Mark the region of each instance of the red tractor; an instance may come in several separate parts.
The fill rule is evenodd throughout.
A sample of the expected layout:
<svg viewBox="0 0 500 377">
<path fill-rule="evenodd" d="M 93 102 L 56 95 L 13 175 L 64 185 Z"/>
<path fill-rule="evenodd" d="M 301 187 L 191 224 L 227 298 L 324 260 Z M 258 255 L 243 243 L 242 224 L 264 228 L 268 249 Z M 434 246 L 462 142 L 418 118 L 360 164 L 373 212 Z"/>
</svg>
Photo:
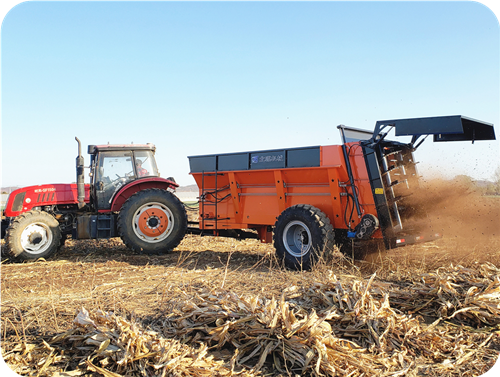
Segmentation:
<svg viewBox="0 0 500 377">
<path fill-rule="evenodd" d="M 173 178 L 164 179 L 159 176 L 154 156 L 155 146 L 151 144 L 113 145 L 90 145 L 87 152 L 91 155 L 90 168 L 91 184 L 84 184 L 84 159 L 81 153 L 81 142 L 76 138 L 78 145 L 78 156 L 76 160 L 77 176 L 77 184 L 53 184 L 25 187 L 10 193 L 2 221 L 2 239 L 5 239 L 5 250 L 1 251 L 12 258 L 30 260 L 49 256 L 55 252 L 64 244 L 64 240 L 70 235 L 75 239 L 91 239 L 108 238 L 120 236 L 127 247 L 137 252 L 148 253 L 158 253 L 170 251 L 180 243 L 187 230 L 187 217 L 184 205 L 173 193 L 178 186 Z"/>
</svg>

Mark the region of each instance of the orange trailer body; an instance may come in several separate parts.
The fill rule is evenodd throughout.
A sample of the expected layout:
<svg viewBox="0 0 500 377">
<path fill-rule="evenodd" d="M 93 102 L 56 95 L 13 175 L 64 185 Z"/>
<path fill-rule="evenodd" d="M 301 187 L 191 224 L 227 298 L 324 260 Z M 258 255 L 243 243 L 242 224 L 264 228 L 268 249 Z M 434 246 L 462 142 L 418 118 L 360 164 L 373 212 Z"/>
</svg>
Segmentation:
<svg viewBox="0 0 500 377">
<path fill-rule="evenodd" d="M 206 230 L 229 229 L 257 229 L 262 242 L 272 242 L 269 227 L 274 225 L 278 217 L 286 208 L 299 204 L 306 203 L 318 208 L 326 214 L 335 229 L 347 229 L 344 219 L 344 213 L 354 211 L 353 202 L 348 202 L 343 186 L 349 182 L 349 180 L 341 145 L 319 146 L 319 167 L 309 167 L 244 170 L 225 171 L 217 170 L 217 176 L 212 172 L 193 172 L 192 174 L 199 188 L 199 193 L 205 204 L 200 203 L 200 228 Z M 348 143 L 348 147 L 353 146 L 353 152 L 350 156 L 350 162 L 359 192 L 358 196 L 363 215 L 368 214 L 377 215 L 363 153 L 356 143 Z M 361 216 L 353 216 L 350 223 L 353 228 L 359 223 Z M 372 237 L 383 238 L 379 229 Z"/>
</svg>

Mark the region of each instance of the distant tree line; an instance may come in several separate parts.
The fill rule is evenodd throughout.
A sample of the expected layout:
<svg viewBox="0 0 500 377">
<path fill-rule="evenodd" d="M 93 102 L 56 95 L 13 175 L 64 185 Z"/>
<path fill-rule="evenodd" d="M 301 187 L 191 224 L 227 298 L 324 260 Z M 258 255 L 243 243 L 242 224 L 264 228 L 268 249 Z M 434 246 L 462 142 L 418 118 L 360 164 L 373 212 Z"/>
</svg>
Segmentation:
<svg viewBox="0 0 500 377">
<path fill-rule="evenodd" d="M 486 186 L 486 189 L 484 194 L 489 195 L 500 195 L 500 165 L 495 171 L 493 178 L 493 182 L 492 182 Z"/>
<path fill-rule="evenodd" d="M 460 185 L 474 191 L 478 192 L 483 195 L 500 195 L 500 166 L 495 170 L 492 181 L 475 181 L 467 175 L 460 175 L 455 177 L 454 181 Z"/>
</svg>

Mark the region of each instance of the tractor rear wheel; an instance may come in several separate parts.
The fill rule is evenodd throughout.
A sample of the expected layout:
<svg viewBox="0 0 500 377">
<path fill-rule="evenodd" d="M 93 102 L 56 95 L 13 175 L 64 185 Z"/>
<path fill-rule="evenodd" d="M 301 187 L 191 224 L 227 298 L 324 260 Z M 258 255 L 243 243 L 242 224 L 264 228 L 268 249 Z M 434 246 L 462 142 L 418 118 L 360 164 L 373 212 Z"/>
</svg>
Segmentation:
<svg viewBox="0 0 500 377">
<path fill-rule="evenodd" d="M 127 247 L 139 253 L 154 254 L 159 254 L 169 252 L 179 244 L 185 235 L 187 228 L 187 216 L 184 206 L 180 200 L 169 191 L 158 189 L 146 189 L 138 192 L 131 196 L 124 204 L 118 216 L 118 231 L 123 241 Z"/>
<path fill-rule="evenodd" d="M 325 252 L 329 252 L 333 247 L 334 241 L 334 231 L 329 219 L 322 211 L 315 207 L 310 205 L 299 204 L 288 208 L 279 216 L 275 224 L 274 235 L 274 244 L 278 258 L 283 261 L 285 267 L 295 270 L 309 270 L 320 258 Z"/>
<path fill-rule="evenodd" d="M 7 255 L 13 258 L 24 260 L 34 260 L 40 258 L 47 258 L 57 251 L 61 240 L 61 232 L 58 221 L 49 213 L 41 211 L 34 210 L 29 212 L 22 214 L 13 220 L 6 232 L 6 243 Z"/>
</svg>

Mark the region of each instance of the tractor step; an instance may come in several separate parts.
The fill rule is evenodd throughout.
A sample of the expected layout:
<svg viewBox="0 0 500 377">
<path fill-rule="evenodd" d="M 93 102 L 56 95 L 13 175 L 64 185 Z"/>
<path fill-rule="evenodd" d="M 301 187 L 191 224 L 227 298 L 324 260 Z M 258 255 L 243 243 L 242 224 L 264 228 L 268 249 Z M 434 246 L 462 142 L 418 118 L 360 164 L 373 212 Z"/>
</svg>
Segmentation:
<svg viewBox="0 0 500 377">
<path fill-rule="evenodd" d="M 72 235 L 74 239 L 97 239 L 117 237 L 118 235 L 116 228 L 116 215 L 110 214 L 89 215 L 85 214 L 77 218 L 76 227 L 73 231 Z"/>
</svg>

